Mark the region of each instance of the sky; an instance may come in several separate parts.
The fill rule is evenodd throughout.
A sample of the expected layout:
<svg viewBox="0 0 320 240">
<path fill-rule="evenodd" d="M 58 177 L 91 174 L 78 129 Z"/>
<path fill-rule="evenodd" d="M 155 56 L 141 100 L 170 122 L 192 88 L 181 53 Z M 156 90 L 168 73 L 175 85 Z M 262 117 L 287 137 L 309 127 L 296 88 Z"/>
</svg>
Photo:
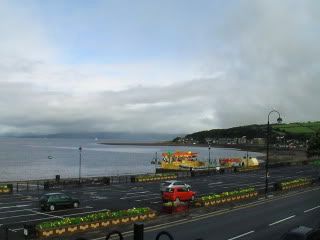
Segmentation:
<svg viewBox="0 0 320 240">
<path fill-rule="evenodd" d="M 319 102 L 320 82 L 318 78 L 320 74 L 320 1 L 281 0 L 232 0 L 228 1 L 206 0 L 165 0 L 161 1 L 139 0 L 89 0 L 52 1 L 32 0 L 25 1 L 9 0 L 0 0 L 0 135 L 46 134 L 69 132 L 115 132 L 148 133 L 186 133 L 217 128 L 225 128 L 251 124 L 262 124 L 267 122 L 268 113 L 274 109 L 280 112 L 284 122 L 320 120 Z M 270 120 L 276 122 L 277 116 L 272 115 Z"/>
</svg>

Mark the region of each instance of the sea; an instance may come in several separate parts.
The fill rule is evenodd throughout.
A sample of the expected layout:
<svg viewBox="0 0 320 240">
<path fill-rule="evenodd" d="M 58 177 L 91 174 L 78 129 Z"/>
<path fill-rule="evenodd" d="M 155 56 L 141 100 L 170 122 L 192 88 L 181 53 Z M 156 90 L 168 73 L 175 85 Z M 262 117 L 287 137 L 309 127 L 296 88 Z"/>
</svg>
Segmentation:
<svg viewBox="0 0 320 240">
<path fill-rule="evenodd" d="M 209 152 L 208 147 L 160 146 L 111 145 L 100 144 L 100 140 L 94 139 L 77 139 L 45 138 L 0 138 L 0 181 L 17 181 L 26 180 L 49 179 L 59 175 L 63 178 L 79 177 L 80 155 L 79 147 L 81 147 L 81 177 L 106 176 L 127 175 L 151 173 L 155 173 L 155 165 L 150 163 L 157 155 L 159 160 L 161 157 L 161 153 L 171 151 L 190 151 L 199 153 L 198 158 L 208 162 Z M 247 152 L 236 149 L 226 148 L 211 148 L 210 153 L 210 159 L 213 161 L 223 157 L 239 157 L 246 156 Z M 247 153 L 253 157 L 261 156 L 264 154 L 253 152 Z M 116 142 L 115 139 L 104 140 L 110 142 Z"/>
</svg>

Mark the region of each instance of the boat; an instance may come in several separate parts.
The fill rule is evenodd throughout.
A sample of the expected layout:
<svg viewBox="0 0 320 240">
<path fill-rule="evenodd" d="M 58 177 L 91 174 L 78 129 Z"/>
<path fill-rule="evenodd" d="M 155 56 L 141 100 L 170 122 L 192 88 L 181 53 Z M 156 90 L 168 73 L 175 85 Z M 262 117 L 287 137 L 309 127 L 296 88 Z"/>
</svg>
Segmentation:
<svg viewBox="0 0 320 240">
<path fill-rule="evenodd" d="M 197 157 L 198 157 L 198 153 L 189 151 L 178 151 L 174 152 L 168 152 L 162 153 L 162 160 L 160 163 L 160 168 L 164 170 L 190 170 L 205 169 L 206 167 L 206 163 L 198 160 Z"/>
</svg>

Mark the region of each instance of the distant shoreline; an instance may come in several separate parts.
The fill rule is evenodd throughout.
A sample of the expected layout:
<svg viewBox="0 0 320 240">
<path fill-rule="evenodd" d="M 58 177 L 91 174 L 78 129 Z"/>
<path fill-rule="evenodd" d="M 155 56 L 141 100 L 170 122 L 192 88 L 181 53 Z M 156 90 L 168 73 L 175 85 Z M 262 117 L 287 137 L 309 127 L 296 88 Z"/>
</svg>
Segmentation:
<svg viewBox="0 0 320 240">
<path fill-rule="evenodd" d="M 305 151 L 301 150 L 280 150 L 271 148 L 269 154 L 270 163 L 275 162 L 298 162 L 307 160 L 306 156 Z M 110 145 L 121 145 L 126 146 L 124 145 L 139 146 L 164 146 L 199 147 L 208 148 L 208 144 L 184 144 L 174 143 L 170 141 L 166 141 L 162 142 L 117 142 L 119 143 L 113 142 L 99 142 L 99 144 Z M 236 150 L 255 152 L 260 153 L 265 155 L 263 156 L 256 157 L 260 160 L 266 160 L 266 146 L 262 145 L 253 145 L 237 144 L 233 145 L 229 144 L 225 144 L 221 145 L 214 144 L 210 146 L 213 148 L 225 148 L 238 149 Z"/>
</svg>

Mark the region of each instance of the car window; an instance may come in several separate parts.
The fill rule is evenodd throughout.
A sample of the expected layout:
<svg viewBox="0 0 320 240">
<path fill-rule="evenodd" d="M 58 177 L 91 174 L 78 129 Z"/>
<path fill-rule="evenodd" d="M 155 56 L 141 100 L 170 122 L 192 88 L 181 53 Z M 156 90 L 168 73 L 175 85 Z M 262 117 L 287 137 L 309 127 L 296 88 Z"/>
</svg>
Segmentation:
<svg viewBox="0 0 320 240">
<path fill-rule="evenodd" d="M 66 195 L 60 195 L 60 199 L 62 200 L 66 200 L 70 198 Z"/>
<path fill-rule="evenodd" d="M 187 188 L 180 188 L 179 187 L 178 192 L 187 192 L 188 191 Z"/>
<path fill-rule="evenodd" d="M 59 196 L 57 195 L 53 195 L 49 197 L 50 202 L 51 201 L 55 201 L 59 199 Z"/>
<path fill-rule="evenodd" d="M 181 182 L 175 182 L 174 185 L 185 185 Z"/>
<path fill-rule="evenodd" d="M 166 192 L 173 192 L 175 190 L 172 188 L 168 188 L 167 187 Z"/>
<path fill-rule="evenodd" d="M 164 185 L 162 186 L 168 186 L 172 183 L 168 182 L 166 182 L 162 184 Z"/>
</svg>

